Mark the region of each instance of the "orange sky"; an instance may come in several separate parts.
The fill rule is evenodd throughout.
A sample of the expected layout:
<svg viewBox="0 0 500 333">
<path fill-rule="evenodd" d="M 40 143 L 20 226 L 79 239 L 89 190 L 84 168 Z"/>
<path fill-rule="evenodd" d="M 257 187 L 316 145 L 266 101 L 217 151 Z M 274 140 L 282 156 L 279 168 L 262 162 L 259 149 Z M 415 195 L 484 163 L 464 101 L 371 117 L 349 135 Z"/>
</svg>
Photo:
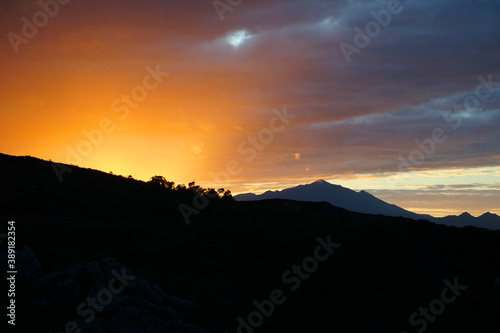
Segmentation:
<svg viewBox="0 0 500 333">
<path fill-rule="evenodd" d="M 423 27 L 420 18 L 422 8 L 403 2 L 404 11 L 348 64 L 339 46 L 342 41 L 352 41 L 353 27 L 368 22 L 370 10 L 384 10 L 384 2 L 359 2 L 359 6 L 325 1 L 288 3 L 269 1 L 244 2 L 220 18 L 210 2 L 120 1 L 72 1 L 54 6 L 55 0 L 41 1 L 52 6 L 53 15 L 26 44 L 12 45 L 9 33 L 23 36 L 23 16 L 30 22 L 43 10 L 38 2 L 6 0 L 0 6 L 0 30 L 4 36 L 0 43 L 0 130 L 2 134 L 0 153 L 26 155 L 108 171 L 145 180 L 158 174 L 178 183 L 196 182 L 215 187 L 213 174 L 230 176 L 227 183 L 220 184 L 236 193 L 249 190 L 258 191 L 303 183 L 322 178 L 358 189 L 394 189 L 385 178 L 398 172 L 401 156 L 408 159 L 418 147 L 414 140 L 426 140 L 436 128 L 442 128 L 447 137 L 424 162 L 414 166 L 411 179 L 427 186 L 477 184 L 494 185 L 487 197 L 499 198 L 499 93 L 493 93 L 476 108 L 454 114 L 462 120 L 458 129 L 452 128 L 454 122 L 442 120 L 454 103 L 463 103 L 476 89 L 479 74 L 499 82 L 498 62 L 498 21 L 488 15 L 495 3 L 469 8 L 465 2 L 448 7 L 425 0 L 422 5 L 435 14 Z M 465 210 L 478 213 L 487 210 L 500 212 L 500 207 L 481 199 L 480 191 L 476 200 L 467 207 L 452 201 L 449 193 L 440 194 L 444 205 L 436 215 Z M 413 195 L 393 196 L 380 192 L 391 202 L 423 212 L 427 209 L 436 211 L 434 194 L 416 202 Z M 419 172 L 435 171 L 436 175 L 459 168 L 466 171 L 462 177 L 419 178 Z M 455 35 L 453 22 L 439 19 L 445 14 L 458 18 L 471 11 L 482 13 L 481 20 L 470 17 L 463 19 Z M 483 51 L 471 54 L 460 49 L 466 38 Z M 491 172 L 480 180 L 474 175 L 478 168 L 490 168 Z M 68 149 L 79 150 L 88 149 L 77 158 L 68 158 Z M 156 68 L 163 74 L 156 80 L 150 72 Z M 465 196 L 463 188 L 455 188 L 453 195 Z M 94 133 L 94 144 L 85 136 L 84 131 Z M 107 134 L 101 131 L 101 121 L 108 122 Z M 125 99 L 133 93 L 137 96 L 127 106 Z M 283 121 L 275 112 L 293 115 Z M 481 31 L 489 24 L 491 28 L 488 37 Z M 447 41 L 447 47 L 440 47 L 440 38 Z M 375 182 L 366 182 L 366 177 L 374 178 Z"/>
</svg>

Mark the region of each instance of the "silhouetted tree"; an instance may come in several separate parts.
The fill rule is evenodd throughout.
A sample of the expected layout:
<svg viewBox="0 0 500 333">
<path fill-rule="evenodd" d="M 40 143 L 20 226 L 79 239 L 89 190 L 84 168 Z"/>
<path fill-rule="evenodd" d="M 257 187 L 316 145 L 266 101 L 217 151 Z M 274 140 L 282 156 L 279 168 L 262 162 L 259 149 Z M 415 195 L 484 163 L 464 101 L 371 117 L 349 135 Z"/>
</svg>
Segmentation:
<svg viewBox="0 0 500 333">
<path fill-rule="evenodd" d="M 183 184 L 179 184 L 178 186 L 177 184 L 176 191 L 180 191 L 185 190 L 187 189 L 185 185 Z"/>
<path fill-rule="evenodd" d="M 210 189 L 207 189 L 205 193 L 207 197 L 211 199 L 213 198 L 217 198 L 218 196 L 218 194 L 216 190 L 212 188 L 208 188 Z"/>
<path fill-rule="evenodd" d="M 149 183 L 157 184 L 158 185 L 166 188 L 170 190 L 174 188 L 175 183 L 166 180 L 165 177 L 156 175 L 158 176 L 153 176 L 149 181 Z"/>
<path fill-rule="evenodd" d="M 222 195 L 223 199 L 229 199 L 234 200 L 234 198 L 233 198 L 230 190 L 226 190 L 225 192 L 224 190 L 223 197 Z"/>
<path fill-rule="evenodd" d="M 207 190 L 203 188 L 198 185 L 193 181 L 188 184 L 188 189 L 192 191 L 201 195 L 204 195 L 207 191 Z"/>
</svg>

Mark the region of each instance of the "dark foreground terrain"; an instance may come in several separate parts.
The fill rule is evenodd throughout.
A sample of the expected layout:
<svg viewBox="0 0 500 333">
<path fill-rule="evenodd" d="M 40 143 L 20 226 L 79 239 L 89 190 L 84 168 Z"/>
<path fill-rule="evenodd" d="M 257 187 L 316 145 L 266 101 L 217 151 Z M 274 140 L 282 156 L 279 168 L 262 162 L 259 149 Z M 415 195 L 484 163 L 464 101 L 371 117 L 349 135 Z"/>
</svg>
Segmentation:
<svg viewBox="0 0 500 333">
<path fill-rule="evenodd" d="M 402 218 L 354 213 L 328 204 L 278 200 L 236 202 L 222 191 L 186 223 L 179 209 L 181 203 L 193 207 L 194 192 L 206 198 L 208 191 L 191 184 L 190 188 L 177 187 L 157 181 L 147 183 L 74 166 L 58 180 L 52 163 L 32 158 L 0 155 L 1 233 L 7 234 L 8 221 L 16 221 L 16 332 L 385 332 L 500 332 L 500 232 L 468 227 L 462 229 Z M 2 270 L 7 271 L 7 239 L 1 239 Z M 4 310 L 7 305 L 7 285 L 4 292 Z"/>
</svg>

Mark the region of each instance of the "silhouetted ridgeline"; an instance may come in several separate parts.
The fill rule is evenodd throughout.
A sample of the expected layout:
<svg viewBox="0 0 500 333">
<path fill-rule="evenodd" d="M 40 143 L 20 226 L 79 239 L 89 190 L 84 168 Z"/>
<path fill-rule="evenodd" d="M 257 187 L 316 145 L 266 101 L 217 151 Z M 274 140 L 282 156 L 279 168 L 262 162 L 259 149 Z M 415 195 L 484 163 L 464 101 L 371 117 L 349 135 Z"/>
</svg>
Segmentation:
<svg viewBox="0 0 500 333">
<path fill-rule="evenodd" d="M 8 220 L 15 220 L 19 266 L 16 300 L 18 307 L 16 329 L 21 332 L 62 332 L 69 321 L 85 332 L 237 332 L 239 316 L 248 323 L 250 314 L 259 319 L 256 303 L 265 304 L 274 290 L 281 290 L 286 300 L 274 306 L 273 314 L 263 317 L 260 327 L 250 329 L 256 332 L 413 332 L 425 328 L 425 332 L 498 332 L 500 328 L 500 232 L 469 227 L 457 228 L 403 218 L 355 213 L 325 203 L 303 202 L 279 199 L 237 203 L 224 190 L 186 224 L 178 208 L 181 203 L 192 205 L 194 189 L 175 188 L 160 176 L 149 183 L 72 166 L 73 172 L 64 175 L 64 181 L 59 183 L 50 162 L 32 158 L 0 155 L 1 190 L 3 231 Z M 304 269 L 318 250 L 318 239 L 326 240 L 330 239 L 341 246 L 307 273 Z M 106 300 L 105 295 L 112 295 L 111 300 L 91 317 L 91 309 L 85 304 L 87 297 Z M 467 287 L 453 295 L 445 282 Z M 428 320 L 418 311 L 431 307 Z M 251 332 L 242 325 L 239 332 Z"/>
<path fill-rule="evenodd" d="M 404 217 L 418 220 L 422 219 L 441 224 L 458 227 L 473 226 L 480 227 L 492 230 L 500 230 L 500 216 L 488 212 L 478 217 L 474 217 L 467 213 L 464 213 L 458 216 L 449 216 L 438 218 L 425 214 L 418 214 L 404 209 L 393 204 L 390 204 L 378 198 L 363 190 L 359 192 L 337 185 L 331 184 L 323 180 L 319 180 L 310 184 L 300 185 L 278 191 L 268 191 L 262 194 L 258 195 L 251 193 L 246 193 L 235 196 L 235 199 L 241 201 L 251 201 L 267 199 L 286 199 L 302 201 L 327 202 L 335 206 L 344 208 L 355 212 L 371 214 L 380 214 L 388 216 Z"/>
</svg>

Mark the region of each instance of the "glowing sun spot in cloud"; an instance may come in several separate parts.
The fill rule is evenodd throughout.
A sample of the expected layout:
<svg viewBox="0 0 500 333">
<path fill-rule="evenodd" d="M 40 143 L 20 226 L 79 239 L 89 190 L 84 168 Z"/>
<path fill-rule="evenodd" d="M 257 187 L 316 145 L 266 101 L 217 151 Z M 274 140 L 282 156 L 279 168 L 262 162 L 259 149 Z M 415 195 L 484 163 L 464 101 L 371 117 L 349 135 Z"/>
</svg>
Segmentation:
<svg viewBox="0 0 500 333">
<path fill-rule="evenodd" d="M 329 18 L 324 19 L 317 24 L 317 25 L 320 29 L 329 30 L 330 30 L 339 26 L 340 24 L 340 20 L 336 18 L 331 17 L 327 17 Z"/>
<path fill-rule="evenodd" d="M 300 160 L 301 158 L 301 154 L 300 153 L 296 153 L 293 155 L 295 160 Z"/>
<path fill-rule="evenodd" d="M 238 30 L 240 31 L 233 32 L 229 34 L 226 38 L 226 41 L 231 45 L 236 48 L 237 48 L 242 45 L 245 41 L 251 37 L 247 30 Z"/>
</svg>

